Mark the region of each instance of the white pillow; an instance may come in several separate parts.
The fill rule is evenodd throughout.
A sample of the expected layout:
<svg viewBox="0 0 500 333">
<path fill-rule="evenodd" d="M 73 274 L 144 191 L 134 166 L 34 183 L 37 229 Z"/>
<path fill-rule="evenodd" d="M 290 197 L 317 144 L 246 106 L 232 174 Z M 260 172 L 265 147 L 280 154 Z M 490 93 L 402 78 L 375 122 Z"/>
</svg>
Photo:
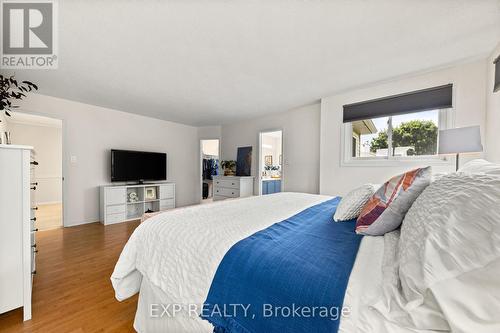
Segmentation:
<svg viewBox="0 0 500 333">
<path fill-rule="evenodd" d="M 404 302 L 401 306 L 408 315 L 400 320 L 417 329 L 464 331 L 465 327 L 472 328 L 483 327 L 500 332 L 500 311 L 498 311 L 500 295 L 499 263 L 500 255 L 500 177 L 482 174 L 452 173 L 437 180 L 426 188 L 413 204 L 402 223 L 398 255 L 400 280 Z M 498 277 L 491 279 L 492 274 Z"/>
<path fill-rule="evenodd" d="M 487 161 L 483 159 L 476 159 L 467 163 L 458 170 L 458 172 L 469 173 L 481 173 L 495 175 L 500 175 L 500 164 L 495 164 Z"/>
<path fill-rule="evenodd" d="M 370 198 L 375 192 L 376 188 L 374 184 L 366 184 L 353 190 L 343 197 L 340 202 L 336 210 L 333 218 L 335 222 L 340 222 L 355 219 L 359 216 L 362 210 Z"/>
</svg>

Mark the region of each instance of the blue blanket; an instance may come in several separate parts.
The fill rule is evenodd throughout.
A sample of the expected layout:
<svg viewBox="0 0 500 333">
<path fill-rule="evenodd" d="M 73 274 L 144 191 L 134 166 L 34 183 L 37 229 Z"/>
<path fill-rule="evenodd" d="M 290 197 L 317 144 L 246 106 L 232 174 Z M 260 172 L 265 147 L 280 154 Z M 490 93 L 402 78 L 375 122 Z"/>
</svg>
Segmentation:
<svg viewBox="0 0 500 333">
<path fill-rule="evenodd" d="M 362 237 L 354 233 L 355 221 L 336 223 L 332 217 L 341 198 L 335 198 L 309 208 L 287 219 L 238 242 L 226 254 L 218 268 L 200 316 L 214 325 L 216 333 L 225 333 L 322 332 L 335 333 L 338 329 L 345 291 Z"/>
</svg>

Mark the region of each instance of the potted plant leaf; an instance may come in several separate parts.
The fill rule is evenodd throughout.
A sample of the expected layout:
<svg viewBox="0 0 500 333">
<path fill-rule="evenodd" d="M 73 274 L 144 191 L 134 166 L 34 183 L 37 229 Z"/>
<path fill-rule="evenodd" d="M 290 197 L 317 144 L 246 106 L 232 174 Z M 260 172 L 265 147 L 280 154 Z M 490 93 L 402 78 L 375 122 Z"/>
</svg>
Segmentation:
<svg viewBox="0 0 500 333">
<path fill-rule="evenodd" d="M 6 116 L 11 116 L 11 112 L 20 106 L 14 104 L 16 100 L 21 100 L 28 96 L 26 94 L 34 90 L 38 90 L 38 86 L 30 81 L 24 81 L 18 82 L 14 76 L 6 77 L 0 74 L 0 113 L 4 112 Z"/>
<path fill-rule="evenodd" d="M 224 170 L 224 176 L 233 176 L 235 175 L 236 161 L 232 160 L 224 160 L 226 161 L 221 161 L 221 166 Z"/>
</svg>

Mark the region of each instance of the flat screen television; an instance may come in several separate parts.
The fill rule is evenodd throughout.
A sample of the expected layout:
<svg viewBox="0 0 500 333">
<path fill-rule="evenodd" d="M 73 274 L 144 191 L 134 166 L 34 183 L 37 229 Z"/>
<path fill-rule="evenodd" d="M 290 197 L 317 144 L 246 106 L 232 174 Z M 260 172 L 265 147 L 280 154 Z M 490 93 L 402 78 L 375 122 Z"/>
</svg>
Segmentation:
<svg viewBox="0 0 500 333">
<path fill-rule="evenodd" d="M 147 152 L 140 151 L 118 150 L 113 149 L 111 152 L 111 182 L 131 182 L 156 181 L 167 180 L 167 153 Z"/>
</svg>

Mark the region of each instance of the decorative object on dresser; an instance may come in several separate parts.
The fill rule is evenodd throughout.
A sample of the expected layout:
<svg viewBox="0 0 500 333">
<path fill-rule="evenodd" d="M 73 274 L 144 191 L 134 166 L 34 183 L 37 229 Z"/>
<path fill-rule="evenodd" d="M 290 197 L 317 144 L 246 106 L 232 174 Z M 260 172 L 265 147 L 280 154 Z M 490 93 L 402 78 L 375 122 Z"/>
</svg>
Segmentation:
<svg viewBox="0 0 500 333">
<path fill-rule="evenodd" d="M 252 176 L 243 177 L 235 176 L 213 176 L 214 196 L 213 195 L 214 201 L 226 199 L 231 198 L 246 197 L 254 195 L 253 194 L 254 177 Z"/>
<path fill-rule="evenodd" d="M 153 186 L 150 186 L 145 188 L 145 200 L 147 201 L 156 200 L 157 198 L 157 187 Z"/>
<path fill-rule="evenodd" d="M 223 160 L 225 161 L 221 161 L 221 166 L 224 170 L 224 176 L 234 176 L 235 174 L 236 161 L 232 160 Z"/>
<path fill-rule="evenodd" d="M 34 181 L 34 167 L 39 164 L 33 159 L 35 155 L 31 147 L 15 145 L 0 145 L 0 263 L 1 267 L 0 282 L 0 314 L 23 306 L 23 314 L 24 320 L 31 320 L 32 275 L 36 273 L 35 259 L 37 250 L 35 240 L 36 205 L 34 195 L 36 188 Z"/>
<path fill-rule="evenodd" d="M 9 144 L 13 143 L 11 141 L 11 135 L 10 131 L 5 131 L 4 134 L 5 140 L 5 144 L 11 145 Z"/>
<path fill-rule="evenodd" d="M 150 184 L 128 185 L 119 185 L 101 186 L 100 191 L 100 221 L 105 225 L 140 219 L 144 213 L 158 212 L 165 210 L 175 208 L 175 183 L 152 183 Z"/>
<path fill-rule="evenodd" d="M 480 126 L 472 126 L 470 127 L 466 127 L 443 130 L 439 131 L 439 141 L 438 154 L 456 154 L 456 172 L 459 168 L 459 153 L 476 153 L 484 151 L 481 141 Z"/>
<path fill-rule="evenodd" d="M 237 150 L 236 174 L 236 176 L 242 176 L 242 177 L 251 175 L 252 150 L 252 146 L 247 146 L 249 147 L 238 147 Z"/>
</svg>

